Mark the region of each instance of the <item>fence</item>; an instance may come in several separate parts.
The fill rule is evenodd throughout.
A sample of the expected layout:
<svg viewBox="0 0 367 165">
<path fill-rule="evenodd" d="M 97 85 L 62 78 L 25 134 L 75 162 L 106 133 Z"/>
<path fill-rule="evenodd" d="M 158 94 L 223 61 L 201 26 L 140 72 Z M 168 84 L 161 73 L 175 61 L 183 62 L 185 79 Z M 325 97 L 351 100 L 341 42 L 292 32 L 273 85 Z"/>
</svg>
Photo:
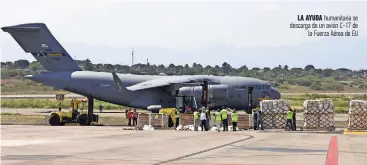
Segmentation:
<svg viewBox="0 0 367 165">
<path fill-rule="evenodd" d="M 167 114 L 161 114 L 143 113 L 139 113 L 138 116 L 138 121 L 137 125 L 140 126 L 147 125 L 151 125 L 155 128 L 166 128 L 168 127 L 169 117 Z"/>
<path fill-rule="evenodd" d="M 151 125 L 155 128 L 168 128 L 170 119 L 169 115 L 165 114 L 161 114 L 143 113 L 139 113 L 138 116 L 138 126 L 140 127 L 144 125 Z M 243 129 L 249 129 L 250 127 L 250 118 L 248 114 L 239 114 L 238 123 L 238 128 Z M 183 126 L 190 125 L 194 125 L 194 121 L 193 114 L 181 114 L 180 122 Z M 228 120 L 229 125 L 231 125 L 232 121 L 231 116 L 230 117 L 229 115 Z M 211 124 L 214 124 L 213 120 L 216 120 L 212 116 L 212 120 Z M 173 123 L 175 122 L 174 120 Z"/>
</svg>

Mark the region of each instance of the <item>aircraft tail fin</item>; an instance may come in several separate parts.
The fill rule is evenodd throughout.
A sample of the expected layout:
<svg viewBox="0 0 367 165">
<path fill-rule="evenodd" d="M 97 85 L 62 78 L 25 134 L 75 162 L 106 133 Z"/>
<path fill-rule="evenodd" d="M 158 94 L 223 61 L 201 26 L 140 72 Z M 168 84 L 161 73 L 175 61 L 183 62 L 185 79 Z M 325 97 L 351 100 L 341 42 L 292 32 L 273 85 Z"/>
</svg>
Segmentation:
<svg viewBox="0 0 367 165">
<path fill-rule="evenodd" d="M 30 24 L 23 24 L 11 26 L 3 27 L 1 28 L 4 32 L 8 32 L 16 41 L 22 48 L 26 53 L 31 53 L 37 61 L 41 64 L 43 68 L 49 71 L 80 71 L 82 70 L 61 45 L 51 33 L 45 24 L 41 23 L 32 23 Z"/>
</svg>

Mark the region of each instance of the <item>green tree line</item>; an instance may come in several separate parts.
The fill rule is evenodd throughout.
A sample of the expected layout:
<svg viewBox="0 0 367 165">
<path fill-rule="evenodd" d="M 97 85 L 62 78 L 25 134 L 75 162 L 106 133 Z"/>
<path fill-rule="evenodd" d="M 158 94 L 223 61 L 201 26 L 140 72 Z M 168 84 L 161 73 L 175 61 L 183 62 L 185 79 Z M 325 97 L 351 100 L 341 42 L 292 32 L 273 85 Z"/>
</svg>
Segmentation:
<svg viewBox="0 0 367 165">
<path fill-rule="evenodd" d="M 102 63 L 94 64 L 88 59 L 84 60 L 76 60 L 77 64 L 84 70 L 100 72 L 108 72 L 127 73 L 143 75 L 157 75 L 161 74 L 170 75 L 196 75 L 237 76 L 258 78 L 269 82 L 276 87 L 286 88 L 291 85 L 305 86 L 315 90 L 327 90 L 342 91 L 346 88 L 350 88 L 367 89 L 367 70 L 351 70 L 346 68 L 332 69 L 320 69 L 316 68 L 312 65 L 308 65 L 303 68 L 290 68 L 286 65 L 282 66 L 282 65 L 272 68 L 268 67 L 260 68 L 249 68 L 245 65 L 238 68 L 235 68 L 226 62 L 221 65 L 209 66 L 211 65 L 203 66 L 197 63 L 182 65 L 178 65 L 170 64 L 169 66 L 144 64 L 139 63 L 132 66 L 124 65 L 100 64 Z M 21 78 L 28 74 L 37 74 L 43 70 L 42 66 L 36 61 L 30 62 L 26 60 L 19 60 L 12 62 L 1 62 L 2 74 L 1 72 L 2 79 L 15 78 Z"/>
</svg>

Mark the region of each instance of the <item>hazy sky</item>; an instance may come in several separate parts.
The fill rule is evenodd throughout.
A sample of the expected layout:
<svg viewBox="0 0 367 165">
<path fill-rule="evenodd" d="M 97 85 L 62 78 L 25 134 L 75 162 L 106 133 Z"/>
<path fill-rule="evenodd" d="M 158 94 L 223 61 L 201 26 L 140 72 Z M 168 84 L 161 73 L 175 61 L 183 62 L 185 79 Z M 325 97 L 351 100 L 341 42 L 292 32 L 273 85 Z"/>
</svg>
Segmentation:
<svg viewBox="0 0 367 165">
<path fill-rule="evenodd" d="M 77 59 L 90 58 L 93 63 L 116 63 L 131 64 L 131 58 L 130 51 L 133 46 L 136 51 L 136 62 L 145 62 L 147 57 L 151 63 L 160 64 L 167 64 L 171 63 L 178 64 L 196 62 L 204 64 L 219 65 L 225 61 L 236 67 L 243 65 L 254 66 L 267 66 L 272 67 L 282 63 L 291 66 L 302 66 L 313 61 L 306 58 L 313 53 L 321 57 L 333 51 L 333 58 L 314 62 L 321 68 L 329 67 L 334 68 L 343 67 L 356 69 L 366 68 L 367 58 L 366 30 L 367 2 L 292 2 L 284 1 L 280 2 L 272 1 L 217 1 L 210 3 L 206 1 L 171 1 L 135 1 L 109 0 L 12 0 L 6 1 L 2 0 L 0 7 L 0 27 L 23 23 L 41 22 L 45 23 L 54 35 L 70 54 Z M 359 17 L 359 37 L 308 37 L 305 29 L 289 29 L 289 23 L 297 21 L 297 14 L 346 15 L 355 15 Z M 10 35 L 1 31 L 0 36 L 1 61 L 13 61 L 20 58 L 34 60 L 30 54 L 25 54 Z M 256 56 L 267 58 L 266 62 L 256 62 Z M 356 64 L 342 58 L 359 58 Z M 96 54 L 97 49 L 104 54 L 109 54 L 109 56 Z M 312 50 L 305 54 L 305 46 Z M 346 47 L 342 50 L 335 51 L 336 48 L 341 49 L 342 45 Z M 82 44 L 86 50 L 79 48 Z M 314 47 L 308 45 L 320 45 Z"/>
</svg>

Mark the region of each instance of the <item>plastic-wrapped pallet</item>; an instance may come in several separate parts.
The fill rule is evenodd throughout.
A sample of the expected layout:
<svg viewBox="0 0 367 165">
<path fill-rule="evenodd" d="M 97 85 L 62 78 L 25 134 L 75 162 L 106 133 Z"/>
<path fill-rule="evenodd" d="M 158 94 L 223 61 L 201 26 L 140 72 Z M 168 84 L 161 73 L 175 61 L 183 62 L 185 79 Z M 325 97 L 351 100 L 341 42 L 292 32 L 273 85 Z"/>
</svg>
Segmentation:
<svg viewBox="0 0 367 165">
<path fill-rule="evenodd" d="M 359 100 L 352 100 L 351 102 L 350 100 L 349 110 L 349 114 L 348 112 L 349 118 L 348 129 L 355 130 L 367 130 L 367 101 Z"/>
<path fill-rule="evenodd" d="M 324 113 L 333 113 L 335 109 L 333 104 L 332 100 L 326 99 L 324 100 L 306 100 L 304 103 L 304 107 L 305 113 L 319 114 Z"/>
<path fill-rule="evenodd" d="M 261 110 L 263 114 L 273 114 L 273 108 L 274 100 L 264 100 L 260 102 L 260 110 Z"/>
<path fill-rule="evenodd" d="M 262 100 L 260 104 L 260 108 L 263 113 L 262 120 L 263 118 L 263 126 L 265 129 L 280 128 L 284 128 L 285 122 L 285 117 L 288 111 L 290 104 L 288 100 Z"/>
<path fill-rule="evenodd" d="M 260 102 L 260 108 L 263 114 L 267 114 L 282 113 L 287 113 L 288 109 L 290 104 L 288 100 L 264 100 Z"/>
<path fill-rule="evenodd" d="M 303 127 L 305 128 L 312 129 L 323 129 L 328 128 L 326 129 L 333 128 L 334 126 L 334 115 L 335 109 L 332 100 L 326 99 L 324 100 L 306 100 L 304 103 L 304 123 Z"/>
<path fill-rule="evenodd" d="M 314 129 L 318 128 L 318 116 L 316 115 L 312 115 L 305 113 L 304 114 L 304 123 L 303 127 L 309 129 Z"/>
<path fill-rule="evenodd" d="M 320 115 L 320 119 L 319 128 L 329 128 L 334 126 L 334 114 L 328 113 L 330 114 L 322 114 Z"/>
<path fill-rule="evenodd" d="M 349 114 L 363 114 L 367 113 L 367 101 L 359 100 L 351 100 L 349 106 Z"/>
<path fill-rule="evenodd" d="M 263 126 L 265 129 L 269 129 L 273 128 L 273 115 L 271 114 L 264 114 L 262 119 L 263 125 Z"/>
<path fill-rule="evenodd" d="M 367 116 L 365 115 L 361 116 L 359 115 L 349 114 L 349 119 L 348 128 L 352 130 L 367 130 Z"/>
<path fill-rule="evenodd" d="M 273 117 L 273 128 L 278 128 L 276 129 L 284 128 L 286 119 L 286 114 L 280 113 L 279 114 L 275 114 Z"/>
<path fill-rule="evenodd" d="M 320 100 L 319 105 L 319 113 L 334 113 L 335 110 L 334 105 L 332 100 L 327 99 L 325 100 Z"/>
<path fill-rule="evenodd" d="M 272 100 L 274 101 L 273 105 L 274 113 L 287 113 L 287 112 L 289 108 L 290 104 L 288 100 Z"/>
<path fill-rule="evenodd" d="M 317 100 L 306 100 L 304 103 L 304 113 L 318 113 L 319 105 L 319 101 Z"/>
</svg>

